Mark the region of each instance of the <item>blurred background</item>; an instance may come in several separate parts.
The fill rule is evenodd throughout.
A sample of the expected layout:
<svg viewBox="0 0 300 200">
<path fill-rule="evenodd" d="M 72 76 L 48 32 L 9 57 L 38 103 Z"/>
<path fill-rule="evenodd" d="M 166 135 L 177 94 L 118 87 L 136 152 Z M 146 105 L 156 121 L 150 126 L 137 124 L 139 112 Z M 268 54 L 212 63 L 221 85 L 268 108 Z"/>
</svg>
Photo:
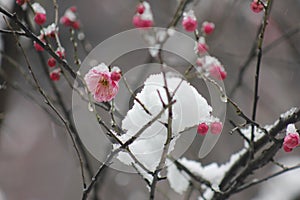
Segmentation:
<svg viewBox="0 0 300 200">
<path fill-rule="evenodd" d="M 82 191 L 79 165 L 71 143 L 63 128 L 56 123 L 31 98 L 25 98 L 21 91 L 8 87 L 0 88 L 0 200 L 63 200 L 80 199 Z M 207 21 L 215 22 L 216 27 L 215 32 L 207 39 L 210 54 L 217 57 L 224 65 L 228 75 L 225 81 L 226 91 L 239 105 L 247 115 L 251 117 L 253 98 L 254 78 L 256 59 L 248 59 L 256 39 L 263 13 L 255 14 L 250 9 L 250 0 L 199 0 L 189 4 L 187 8 L 193 8 L 200 23 Z M 260 80 L 259 100 L 257 116 L 257 121 L 262 125 L 272 124 L 278 119 L 280 114 L 295 106 L 300 107 L 300 33 L 300 1 L 296 0 L 274 1 L 265 37 Z M 94 47 L 106 39 L 120 32 L 134 28 L 131 22 L 138 1 L 122 0 L 106 0 L 66 1 L 58 0 L 60 17 L 66 9 L 74 4 L 78 8 L 79 18 L 86 36 L 90 43 Z M 120 200 L 118 199 L 135 200 L 148 199 L 148 190 L 143 180 L 137 175 L 120 172 L 109 168 L 97 186 L 99 199 Z M 11 35 L 3 35 L 0 43 L 1 53 L 1 69 L 6 72 L 6 78 L 12 83 L 17 83 L 20 89 L 29 93 L 42 105 L 42 98 L 28 86 L 18 72 L 6 58 L 10 57 L 26 69 L 24 60 Z M 232 127 L 228 120 L 233 120 L 239 123 L 244 122 L 236 116 L 235 110 L 228 106 L 226 124 L 220 139 L 211 153 L 200 161 L 203 165 L 213 162 L 222 163 L 227 161 L 231 154 L 239 150 L 243 145 L 243 140 L 236 134 L 228 134 Z M 159 27 L 166 27 L 172 18 L 178 4 L 177 0 L 150 0 L 154 17 L 155 25 Z M 139 51 L 124 56 L 115 62 L 125 71 L 135 66 L 149 61 L 149 55 L 147 51 Z M 265 195 L 266 191 L 272 192 L 273 188 L 263 184 L 249 189 L 229 198 L 233 200 L 246 199 L 275 199 L 275 193 L 272 198 Z M 31 60 L 30 61 L 44 88 L 49 89 L 49 83 L 42 78 L 41 63 L 32 46 L 32 42 L 25 38 L 20 39 Z M 158 184 L 156 199 L 185 199 L 171 190 L 166 180 Z M 60 35 L 62 44 L 68 52 L 72 52 L 73 47 L 70 41 L 70 34 L 67 28 L 60 27 Z M 201 139 L 197 136 L 191 147 L 184 155 L 191 159 L 196 159 Z M 57 83 L 66 103 L 71 101 L 71 90 L 63 80 Z M 275 158 L 279 160 L 290 156 L 293 163 L 300 159 L 299 150 L 286 154 L 281 150 Z M 54 14 L 52 1 L 39 1 L 47 10 L 47 24 L 50 24 Z M 240 70 L 248 60 L 248 66 L 245 71 L 242 85 L 233 92 Z M 20 10 L 12 0 L 1 0 L 0 5 L 13 12 Z M 174 68 L 183 73 L 186 65 L 181 59 L 171 61 Z M 289 190 L 291 196 L 286 196 L 285 200 L 293 200 L 300 199 L 300 190 Z M 207 92 L 205 85 L 195 81 L 191 83 L 205 96 Z M 271 165 L 257 172 L 256 177 L 263 177 L 273 169 Z M 89 159 L 94 170 L 101 164 L 88 153 Z M 290 179 L 300 179 L 299 171 L 295 171 L 293 175 L 289 175 Z M 84 51 L 79 50 L 79 58 L 84 59 Z M 67 60 L 73 60 L 72 53 L 67 54 Z M 191 199 L 197 199 L 198 193 L 194 192 Z M 0 20 L 2 29 L 6 29 L 4 21 Z M 285 187 L 292 188 L 298 187 L 287 183 Z M 184 32 L 179 23 L 177 30 Z M 6 83 L 2 77 L 0 84 Z M 273 182 L 278 185 L 281 181 Z"/>
</svg>

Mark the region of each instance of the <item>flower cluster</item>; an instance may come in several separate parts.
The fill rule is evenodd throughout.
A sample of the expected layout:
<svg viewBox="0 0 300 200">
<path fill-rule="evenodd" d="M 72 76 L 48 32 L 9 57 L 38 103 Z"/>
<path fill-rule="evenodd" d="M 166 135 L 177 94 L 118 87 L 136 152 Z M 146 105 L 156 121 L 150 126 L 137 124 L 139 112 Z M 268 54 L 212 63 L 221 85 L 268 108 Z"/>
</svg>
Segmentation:
<svg viewBox="0 0 300 200">
<path fill-rule="evenodd" d="M 47 37 L 49 38 L 53 38 L 55 37 L 55 33 L 58 33 L 58 27 L 56 27 L 55 23 L 52 23 L 52 24 L 46 27 L 47 28 L 42 28 L 40 31 L 40 35 L 38 37 L 41 41 L 45 42 L 45 38 Z M 36 50 L 37 51 L 43 51 L 44 49 L 43 47 L 34 41 L 33 43 L 34 47 Z"/>
<path fill-rule="evenodd" d="M 199 124 L 197 128 L 197 133 L 201 135 L 206 135 L 208 133 L 209 129 L 212 134 L 220 134 L 222 132 L 223 126 L 221 122 L 215 121 L 217 122 L 213 122 L 209 124 L 210 123 L 206 123 L 204 122 Z"/>
<path fill-rule="evenodd" d="M 215 28 L 215 27 L 214 23 L 206 21 L 203 22 L 201 27 L 201 31 L 200 33 L 197 29 L 198 22 L 193 10 L 189 10 L 188 12 L 184 12 L 183 15 L 182 25 L 184 29 L 188 32 L 194 32 L 197 36 L 198 40 L 195 46 L 195 51 L 198 56 L 197 63 L 198 69 L 197 69 L 199 73 L 205 73 L 203 74 L 207 76 L 209 75 L 215 78 L 220 80 L 224 80 L 226 78 L 227 74 L 224 68 L 220 62 L 215 58 L 211 56 L 208 55 L 209 46 L 207 45 L 206 40 L 206 36 L 212 34 Z"/>
<path fill-rule="evenodd" d="M 87 74 L 85 75 L 84 79 L 87 85 L 88 90 L 91 92 L 96 102 L 104 102 L 111 101 L 116 95 L 118 93 L 119 87 L 118 83 L 121 77 L 121 72 L 119 68 L 117 67 L 112 67 L 112 69 L 111 69 L 106 65 L 104 63 L 100 63 L 102 64 L 96 66 L 89 70 Z"/>
<path fill-rule="evenodd" d="M 69 8 L 65 11 L 64 15 L 60 18 L 60 23 L 67 27 L 72 27 L 74 29 L 78 29 L 80 28 L 80 24 L 77 18 L 76 12 L 77 14 L 77 8 L 74 6 L 73 6 Z"/>
<path fill-rule="evenodd" d="M 61 72 L 61 68 L 59 67 L 55 69 L 50 72 L 50 79 L 54 81 L 58 81 L 60 78 Z M 58 49 L 54 52 L 62 59 L 64 59 L 65 55 L 65 50 L 61 47 L 60 48 L 56 48 Z M 51 68 L 55 67 L 56 66 L 56 62 L 55 58 L 51 57 L 50 57 L 47 62 L 47 65 Z"/>
<path fill-rule="evenodd" d="M 227 76 L 227 74 L 224 68 L 217 58 L 207 55 L 197 59 L 197 69 L 199 73 L 203 73 L 208 76 L 209 75 L 219 80 L 224 80 Z"/>
<path fill-rule="evenodd" d="M 290 152 L 300 144 L 300 138 L 294 125 L 295 124 L 289 124 L 287 128 L 286 135 L 284 139 L 283 146 L 284 151 L 286 152 Z"/>
<path fill-rule="evenodd" d="M 203 22 L 201 30 L 203 35 L 204 36 L 200 36 L 198 40 L 197 47 L 197 52 L 200 56 L 206 54 L 208 50 L 208 45 L 206 43 L 205 36 L 212 34 L 215 28 L 215 27 L 214 23 L 205 21 L 206 22 Z"/>
<path fill-rule="evenodd" d="M 138 28 L 145 28 L 152 27 L 154 23 L 153 20 L 153 16 L 150 5 L 148 2 L 144 1 L 138 5 L 136 9 L 136 13 L 134 16 L 132 21 L 135 27 Z"/>
<path fill-rule="evenodd" d="M 79 22 L 77 19 L 76 13 L 77 11 L 76 7 L 73 6 L 71 7 L 65 11 L 64 15 L 61 17 L 60 21 L 63 25 L 71 27 L 74 29 L 79 29 L 80 27 Z M 50 41 L 46 39 L 48 38 L 55 38 L 56 35 L 58 35 L 58 29 L 57 24 L 53 23 L 45 27 L 41 27 L 40 33 L 41 34 L 37 37 L 43 42 Z M 34 4 L 30 5 L 34 13 L 34 21 L 39 25 L 43 25 L 46 21 L 46 10 L 38 3 L 32 3 Z M 56 81 L 60 80 L 61 71 L 60 67 L 57 68 L 51 71 L 49 75 L 51 80 Z M 65 57 L 65 51 L 62 47 L 58 47 L 56 51 L 54 52 L 62 59 L 66 58 Z M 56 66 L 56 59 L 52 57 L 50 57 L 47 62 L 47 65 L 52 68 Z M 33 45 L 36 50 L 40 52 L 44 51 L 44 48 L 40 44 L 35 41 L 34 40 Z M 16 0 L 16 3 L 21 6 L 25 5 L 30 0 Z"/>
</svg>

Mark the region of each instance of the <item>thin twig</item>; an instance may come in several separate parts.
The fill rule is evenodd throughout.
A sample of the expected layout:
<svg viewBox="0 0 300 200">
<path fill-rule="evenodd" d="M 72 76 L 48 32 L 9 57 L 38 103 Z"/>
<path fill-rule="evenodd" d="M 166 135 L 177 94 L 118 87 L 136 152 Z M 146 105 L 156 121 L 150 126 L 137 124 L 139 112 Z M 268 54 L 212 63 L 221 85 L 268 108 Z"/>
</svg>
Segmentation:
<svg viewBox="0 0 300 200">
<path fill-rule="evenodd" d="M 133 92 L 128 83 L 125 76 L 122 75 L 123 81 L 124 82 L 127 89 L 130 93 L 132 97 L 133 97 L 136 102 L 137 100 L 137 102 L 143 109 L 148 115 L 152 116 L 152 114 L 140 100 L 140 99 L 137 98 L 135 93 Z"/>
<path fill-rule="evenodd" d="M 0 29 L 0 33 L 9 34 L 14 34 L 14 32 L 13 31 Z M 21 31 L 15 31 L 15 34 L 21 36 L 27 36 L 25 32 Z"/>
<path fill-rule="evenodd" d="M 300 164 L 299 164 L 297 165 L 296 165 L 292 167 L 286 168 L 273 174 L 266 177 L 258 180 L 254 180 L 250 182 L 243 185 L 236 189 L 236 193 L 251 187 L 261 183 L 267 181 L 284 173 L 290 171 L 297 169 L 299 169 L 300 168 Z"/>
<path fill-rule="evenodd" d="M 259 97 L 258 94 L 259 87 L 259 83 L 260 69 L 262 57 L 262 47 L 264 39 L 265 31 L 268 23 L 268 19 L 272 3 L 272 0 L 267 0 L 267 2 L 262 23 L 262 27 L 260 33 L 258 37 L 258 41 L 257 50 L 258 50 L 257 59 L 256 69 L 255 80 L 254 92 L 253 101 L 252 120 L 255 121 Z M 254 139 L 254 125 L 252 125 L 251 136 L 251 141 L 255 140 Z"/>
<path fill-rule="evenodd" d="M 248 138 L 244 135 L 240 129 L 236 124 L 234 121 L 230 120 L 229 121 L 235 128 L 235 129 L 242 138 L 250 145 L 251 145 L 251 143 L 249 139 L 250 138 Z"/>
</svg>

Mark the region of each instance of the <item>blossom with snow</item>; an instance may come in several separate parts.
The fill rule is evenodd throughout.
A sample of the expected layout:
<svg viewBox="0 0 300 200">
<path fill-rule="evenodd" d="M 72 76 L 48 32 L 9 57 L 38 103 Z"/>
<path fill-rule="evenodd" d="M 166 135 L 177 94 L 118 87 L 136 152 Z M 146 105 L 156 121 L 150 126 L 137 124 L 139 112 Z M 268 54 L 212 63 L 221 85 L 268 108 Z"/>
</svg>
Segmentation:
<svg viewBox="0 0 300 200">
<path fill-rule="evenodd" d="M 284 139 L 283 146 L 284 151 L 286 152 L 290 152 L 300 144 L 300 139 L 299 134 L 298 134 L 294 124 L 289 124 L 287 128 L 286 135 Z"/>
<path fill-rule="evenodd" d="M 198 72 L 203 73 L 208 76 L 210 76 L 219 80 L 224 80 L 227 76 L 227 74 L 224 67 L 223 66 L 217 58 L 207 55 L 197 59 L 197 63 L 198 69 L 197 67 Z"/>
<path fill-rule="evenodd" d="M 39 52 L 44 51 L 44 48 L 39 44 L 35 41 L 34 40 L 33 45 L 36 51 L 41 51 Z M 42 34 L 37 37 L 43 42 L 45 42 L 44 35 Z"/>
<path fill-rule="evenodd" d="M 152 27 L 154 23 L 153 20 L 153 16 L 150 5 L 147 1 L 143 1 L 137 6 L 136 13 L 134 16 L 132 21 L 135 27 L 138 28 L 145 28 Z"/>
<path fill-rule="evenodd" d="M 76 15 L 77 9 L 75 6 L 73 6 L 69 8 L 65 11 L 64 15 L 60 18 L 60 23 L 67 27 L 72 27 L 74 29 L 78 29 L 80 28 L 80 24 L 78 20 Z"/>
<path fill-rule="evenodd" d="M 207 45 L 204 37 L 199 37 L 199 39 L 197 45 L 197 53 L 199 53 L 201 55 L 207 53 L 208 49 L 208 45 Z"/>
<path fill-rule="evenodd" d="M 58 29 L 55 24 L 56 23 L 53 23 L 51 24 L 45 28 L 44 28 L 40 31 L 40 35 L 48 37 L 55 37 L 55 32 L 59 31 L 58 30 Z"/>
<path fill-rule="evenodd" d="M 34 13 L 35 13 L 34 20 L 38 25 L 43 25 L 46 21 L 46 10 L 38 3 L 33 3 L 32 6 Z"/>
<path fill-rule="evenodd" d="M 210 71 L 209 71 L 211 76 L 220 80 L 224 80 L 226 78 L 227 74 L 223 67 L 219 65 L 215 65 L 211 67 Z"/>
<path fill-rule="evenodd" d="M 88 90 L 91 92 L 94 98 L 97 102 L 105 102 L 110 101 L 117 95 L 119 88 L 118 82 L 119 82 L 121 75 L 120 77 L 121 70 L 117 67 L 113 67 L 110 71 L 108 67 L 108 66 L 103 63 L 100 63 L 102 64 L 96 66 L 89 70 L 87 74 L 85 75 L 84 79 L 87 85 Z"/>
<path fill-rule="evenodd" d="M 196 30 L 197 26 L 197 20 L 193 10 L 189 10 L 188 12 L 184 12 L 183 15 L 182 25 L 185 30 L 189 32 L 192 32 Z"/>
<path fill-rule="evenodd" d="M 206 33 L 204 34 L 208 35 L 210 34 L 214 31 L 215 27 L 214 23 L 205 21 L 205 22 L 202 23 L 202 29 L 201 29 L 203 33 Z"/>
<path fill-rule="evenodd" d="M 50 72 L 50 79 L 54 81 L 58 81 L 60 78 L 61 73 L 61 69 L 59 68 L 56 69 Z"/>
<path fill-rule="evenodd" d="M 58 47 L 56 51 L 55 52 L 62 60 L 65 56 L 66 55 L 65 50 L 63 47 Z"/>
<path fill-rule="evenodd" d="M 260 0 L 253 0 L 250 5 L 252 11 L 256 13 L 257 13 L 261 12 L 264 8 L 264 6 Z"/>
</svg>

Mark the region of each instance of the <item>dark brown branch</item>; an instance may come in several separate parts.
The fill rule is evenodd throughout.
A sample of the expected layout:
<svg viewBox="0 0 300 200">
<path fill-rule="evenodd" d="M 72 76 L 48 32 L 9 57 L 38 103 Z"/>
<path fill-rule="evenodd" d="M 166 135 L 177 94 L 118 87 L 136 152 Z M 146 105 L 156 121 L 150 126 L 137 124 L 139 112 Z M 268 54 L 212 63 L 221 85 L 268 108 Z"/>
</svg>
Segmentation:
<svg viewBox="0 0 300 200">
<path fill-rule="evenodd" d="M 232 189 L 231 187 L 235 180 L 242 176 L 245 178 L 251 174 L 253 170 L 257 169 L 257 166 L 262 166 L 266 164 L 265 160 L 272 161 L 272 153 L 274 156 L 281 146 L 280 142 L 271 142 L 268 135 L 275 138 L 282 130 L 286 128 L 288 124 L 293 123 L 300 121 L 300 108 L 297 108 L 293 113 L 286 117 L 281 117 L 276 123 L 268 132 L 270 134 L 262 136 L 259 140 L 253 142 L 253 147 L 254 153 L 257 153 L 263 148 L 271 144 L 271 147 L 269 146 L 269 150 L 265 151 L 267 152 L 251 160 L 249 165 L 245 166 L 248 161 L 249 155 L 251 150 L 247 150 L 230 168 L 225 174 L 220 184 L 221 191 L 226 191 L 226 196 L 229 196 L 234 193 L 235 189 L 239 187 L 243 183 L 236 184 Z M 222 199 L 222 196 L 215 194 L 213 199 Z M 250 169 L 252 170 L 247 170 L 247 168 Z M 240 172 L 243 170 L 245 172 Z"/>
<path fill-rule="evenodd" d="M 267 0 L 267 4 L 265 9 L 264 16 L 263 18 L 261 31 L 258 38 L 258 43 L 257 50 L 258 48 L 257 61 L 256 68 L 255 81 L 254 92 L 253 101 L 252 120 L 255 121 L 256 117 L 257 107 L 259 98 L 258 94 L 259 86 L 259 82 L 260 70 L 262 55 L 262 47 L 264 39 L 265 32 L 268 22 L 268 18 L 271 10 L 272 0 Z M 254 125 L 252 125 L 251 137 L 251 141 L 253 141 L 254 137 Z"/>
</svg>

